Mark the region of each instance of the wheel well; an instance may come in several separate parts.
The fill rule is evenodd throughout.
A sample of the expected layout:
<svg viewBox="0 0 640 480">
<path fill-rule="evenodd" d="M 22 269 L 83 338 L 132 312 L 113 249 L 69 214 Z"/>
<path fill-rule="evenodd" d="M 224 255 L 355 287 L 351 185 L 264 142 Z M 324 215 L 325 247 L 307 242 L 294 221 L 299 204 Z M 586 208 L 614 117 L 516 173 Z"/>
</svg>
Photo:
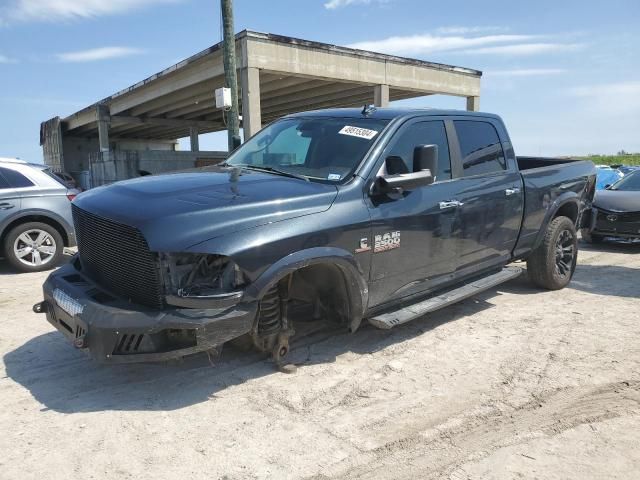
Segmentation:
<svg viewBox="0 0 640 480">
<path fill-rule="evenodd" d="M 291 299 L 311 304 L 321 309 L 323 314 L 332 315 L 332 320 L 338 320 L 342 323 L 349 321 L 351 307 L 347 282 L 343 271 L 336 265 L 329 263 L 321 263 L 300 268 L 292 273 L 290 295 Z M 321 312 L 314 311 L 314 316 Z"/>
<path fill-rule="evenodd" d="M 52 218 L 40 215 L 28 215 L 14 220 L 8 224 L 0 235 L 0 249 L 1 249 L 7 234 L 15 227 L 22 224 L 32 222 L 39 222 L 47 224 L 58 231 L 62 238 L 65 246 L 69 246 L 69 239 L 66 231 L 61 224 Z"/>
<path fill-rule="evenodd" d="M 577 224 L 578 218 L 578 205 L 574 202 L 567 202 L 560 207 L 555 214 L 552 220 L 560 216 L 564 216 L 569 218 L 573 221 L 574 225 Z"/>
</svg>

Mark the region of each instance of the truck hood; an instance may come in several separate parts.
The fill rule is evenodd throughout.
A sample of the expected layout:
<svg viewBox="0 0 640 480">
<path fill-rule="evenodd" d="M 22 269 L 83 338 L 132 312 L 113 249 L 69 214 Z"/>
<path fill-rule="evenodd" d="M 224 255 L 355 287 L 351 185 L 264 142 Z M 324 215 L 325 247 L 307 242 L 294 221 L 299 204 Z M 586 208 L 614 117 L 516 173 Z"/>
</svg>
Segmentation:
<svg viewBox="0 0 640 480">
<path fill-rule="evenodd" d="M 609 211 L 622 212 L 636 212 L 640 211 L 640 191 L 627 191 L 605 190 L 601 190 L 596 192 L 593 205 L 598 208 Z"/>
<path fill-rule="evenodd" d="M 208 172 L 182 173 L 137 178 L 90 190 L 78 196 L 74 201 L 75 206 L 101 217 L 139 229 L 146 239 L 151 251 L 182 251 L 195 244 L 241 230 L 321 212 L 329 209 L 337 194 L 337 189 L 334 185 L 317 183 L 265 173 L 245 170 L 239 175 L 229 168 L 219 168 Z"/>
</svg>

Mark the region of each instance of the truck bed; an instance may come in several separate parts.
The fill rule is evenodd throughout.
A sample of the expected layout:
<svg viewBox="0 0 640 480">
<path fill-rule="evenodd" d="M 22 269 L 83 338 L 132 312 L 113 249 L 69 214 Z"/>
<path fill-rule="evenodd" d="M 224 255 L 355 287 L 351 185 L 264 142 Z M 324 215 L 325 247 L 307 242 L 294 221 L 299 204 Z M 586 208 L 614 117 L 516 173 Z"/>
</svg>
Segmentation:
<svg viewBox="0 0 640 480">
<path fill-rule="evenodd" d="M 549 211 L 554 211 L 553 205 L 561 202 L 565 199 L 571 197 L 577 198 L 590 203 L 591 197 L 585 199 L 585 192 L 595 184 L 595 167 L 591 161 L 563 158 L 517 157 L 517 162 L 522 176 L 525 194 L 523 220 L 520 237 L 514 254 L 516 258 L 527 254 L 535 245 L 541 231 L 544 231 Z M 589 205 L 580 205 L 580 210 Z"/>
<path fill-rule="evenodd" d="M 539 157 L 523 156 L 518 156 L 517 159 L 518 166 L 520 171 L 524 171 L 532 169 L 540 168 L 580 161 L 580 160 L 569 158 Z"/>
</svg>

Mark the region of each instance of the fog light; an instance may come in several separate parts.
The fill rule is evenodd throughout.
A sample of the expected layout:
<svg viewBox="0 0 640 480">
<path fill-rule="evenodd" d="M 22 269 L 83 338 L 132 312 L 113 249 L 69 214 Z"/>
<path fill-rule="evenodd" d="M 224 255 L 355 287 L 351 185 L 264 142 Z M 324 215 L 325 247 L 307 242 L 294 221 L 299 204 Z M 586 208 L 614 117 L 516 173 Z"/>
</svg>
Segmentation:
<svg viewBox="0 0 640 480">
<path fill-rule="evenodd" d="M 64 292 L 59 289 L 55 289 L 53 293 L 53 297 L 57 305 L 63 310 L 71 316 L 80 315 L 83 311 L 84 306 Z"/>
</svg>

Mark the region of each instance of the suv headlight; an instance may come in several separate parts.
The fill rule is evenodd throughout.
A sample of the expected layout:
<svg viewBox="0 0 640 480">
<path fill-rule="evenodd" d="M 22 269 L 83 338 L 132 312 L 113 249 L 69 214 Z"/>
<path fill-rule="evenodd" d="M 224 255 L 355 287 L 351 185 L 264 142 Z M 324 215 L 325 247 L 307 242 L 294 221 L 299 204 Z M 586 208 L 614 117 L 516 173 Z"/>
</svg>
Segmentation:
<svg viewBox="0 0 640 480">
<path fill-rule="evenodd" d="M 201 298 L 212 297 L 236 291 L 245 285 L 245 279 L 241 270 L 229 257 L 210 254 L 173 253 L 160 255 L 166 294 L 187 298 Z"/>
</svg>

